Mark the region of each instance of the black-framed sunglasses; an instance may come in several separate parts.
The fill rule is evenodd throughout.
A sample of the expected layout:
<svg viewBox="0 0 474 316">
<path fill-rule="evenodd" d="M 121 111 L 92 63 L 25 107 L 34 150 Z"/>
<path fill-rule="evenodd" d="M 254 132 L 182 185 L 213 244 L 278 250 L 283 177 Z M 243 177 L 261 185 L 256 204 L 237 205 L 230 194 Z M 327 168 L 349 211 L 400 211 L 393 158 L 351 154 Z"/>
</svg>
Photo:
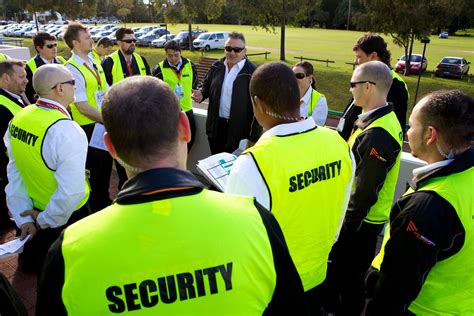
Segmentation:
<svg viewBox="0 0 474 316">
<path fill-rule="evenodd" d="M 57 43 L 53 43 L 55 44 L 50 44 L 44 45 L 49 49 L 51 49 L 57 47 Z"/>
<path fill-rule="evenodd" d="M 135 39 L 129 39 L 125 40 L 120 40 L 123 42 L 127 43 L 128 44 L 135 43 L 138 41 Z"/>
<path fill-rule="evenodd" d="M 297 73 L 295 73 L 295 76 L 296 78 L 301 80 L 302 79 L 306 77 L 307 75 L 305 73 L 301 72 Z"/>
<path fill-rule="evenodd" d="M 363 81 L 351 82 L 350 83 L 351 88 L 355 88 L 357 84 L 364 83 L 369 83 L 375 85 L 376 85 L 376 83 L 371 81 L 365 80 L 367 81 Z"/>
<path fill-rule="evenodd" d="M 69 84 L 74 86 L 75 84 L 75 80 L 73 79 L 71 80 L 70 80 L 58 83 L 54 85 L 51 89 L 55 89 L 58 85 L 65 84 Z"/>
<path fill-rule="evenodd" d="M 234 51 L 235 53 L 239 53 L 243 51 L 245 49 L 241 47 L 237 47 L 225 46 L 225 51 L 229 52 Z"/>
</svg>

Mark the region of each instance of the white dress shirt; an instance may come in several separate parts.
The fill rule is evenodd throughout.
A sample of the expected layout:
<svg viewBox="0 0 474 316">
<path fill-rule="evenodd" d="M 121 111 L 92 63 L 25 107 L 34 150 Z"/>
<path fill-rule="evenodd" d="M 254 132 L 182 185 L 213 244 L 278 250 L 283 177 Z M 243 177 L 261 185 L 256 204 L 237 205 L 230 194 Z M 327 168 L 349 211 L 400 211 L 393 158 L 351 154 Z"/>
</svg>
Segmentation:
<svg viewBox="0 0 474 316">
<path fill-rule="evenodd" d="M 238 158 L 235 162 L 229 177 L 225 190 L 226 193 L 255 197 L 258 202 L 268 210 L 270 206 L 270 195 L 266 185 L 252 157 L 247 154 L 245 154 L 238 157 Z M 312 118 L 297 122 L 278 125 L 270 129 L 263 134 L 260 139 L 272 136 L 281 136 L 303 132 L 314 128 L 316 125 Z M 346 190 L 346 199 L 344 203 L 344 213 L 347 207 L 349 201 L 351 186 L 352 188 L 352 180 L 351 180 Z M 354 158 L 351 151 L 350 153 L 353 166 L 353 172 L 352 179 L 353 179 L 355 168 Z M 298 163 L 296 159 L 294 163 Z"/>
<path fill-rule="evenodd" d="M 55 170 L 54 178 L 57 182 L 57 187 L 44 211 L 39 213 L 37 221 L 41 228 L 58 227 L 66 224 L 70 216 L 85 195 L 85 166 L 88 144 L 86 135 L 77 123 L 71 120 L 60 120 L 51 126 L 46 133 L 41 151 L 44 161 L 50 169 Z M 20 214 L 24 211 L 33 209 L 33 203 L 27 192 L 12 154 L 10 142 L 10 133 L 9 128 L 3 138 L 10 158 L 7 168 L 7 174 L 9 182 L 5 189 L 8 207 L 18 227 L 28 222 L 34 221 L 31 216 L 21 218 Z M 67 112 L 64 106 L 52 100 L 42 98 L 43 101 L 59 106 Z"/>
<path fill-rule="evenodd" d="M 86 90 L 86 85 L 84 77 L 80 71 L 74 66 L 70 64 L 66 64 L 66 69 L 70 70 L 75 80 L 75 103 L 82 102 L 87 102 L 88 100 Z M 77 64 L 81 67 L 85 62 L 92 69 L 94 69 L 94 65 L 92 60 L 88 54 L 87 60 L 85 60 L 73 53 L 72 57 Z M 107 87 L 108 90 L 108 84 Z"/>
<path fill-rule="evenodd" d="M 229 119 L 230 115 L 231 106 L 232 100 L 232 96 L 233 84 L 237 76 L 241 70 L 245 66 L 246 59 L 242 59 L 241 61 L 236 64 L 229 70 L 226 59 L 224 62 L 225 68 L 225 73 L 224 80 L 222 85 L 220 102 L 219 111 L 219 117 L 222 118 Z"/>
<path fill-rule="evenodd" d="M 312 115 L 311 115 L 318 126 L 324 126 L 328 115 L 328 109 L 326 97 L 322 96 L 318 100 L 316 106 L 313 110 Z M 308 117 L 309 110 L 309 106 L 311 102 L 311 99 L 313 95 L 313 88 L 310 86 L 301 100 L 300 109 L 300 115 L 304 117 Z"/>
</svg>

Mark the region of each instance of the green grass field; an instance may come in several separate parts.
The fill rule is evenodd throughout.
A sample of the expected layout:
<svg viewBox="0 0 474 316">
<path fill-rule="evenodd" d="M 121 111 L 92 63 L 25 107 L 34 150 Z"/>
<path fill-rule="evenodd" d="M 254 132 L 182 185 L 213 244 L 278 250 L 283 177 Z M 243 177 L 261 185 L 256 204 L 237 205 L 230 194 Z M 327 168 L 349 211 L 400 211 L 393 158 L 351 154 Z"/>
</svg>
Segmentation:
<svg viewBox="0 0 474 316">
<path fill-rule="evenodd" d="M 346 64 L 354 61 L 353 45 L 363 33 L 354 31 L 311 29 L 288 27 L 286 33 L 286 61 L 290 66 L 298 61 L 295 57 L 303 56 L 307 58 L 335 60 L 327 68 L 325 63 L 313 62 L 317 79 L 318 90 L 326 95 L 330 110 L 342 111 L 350 98 L 349 83 L 352 71 L 352 66 Z M 225 25 L 200 25 L 192 25 L 210 31 L 238 31 L 244 33 L 247 41 L 248 53 L 272 52 L 268 57 L 269 62 L 279 60 L 280 33 L 278 28 L 276 33 L 267 32 L 260 28 L 256 29 L 251 26 Z M 447 39 L 440 39 L 436 36 L 431 37 L 431 43 L 427 45 L 426 56 L 428 63 L 428 70 L 433 70 L 437 63 L 445 56 L 456 56 L 463 57 L 474 63 L 474 38 L 473 30 L 468 30 L 469 36 L 451 36 Z M 441 89 L 461 89 L 474 96 L 474 79 L 463 78 L 463 80 L 432 77 L 431 73 L 424 73 L 421 78 L 419 90 L 417 99 L 430 92 Z M 140 47 L 136 51 L 145 56 L 152 67 L 165 57 L 163 49 Z M 402 48 L 394 45 L 390 36 L 384 36 L 389 45 L 392 56 L 392 67 L 404 53 Z M 412 75 L 404 78 L 408 84 L 410 95 L 409 112 L 411 112 L 418 76 Z M 172 33 L 176 34 L 182 30 L 187 30 L 187 24 L 168 24 L 168 30 Z M 197 62 L 202 55 L 202 52 L 194 52 L 184 51 L 183 55 Z M 206 56 L 220 58 L 225 54 L 221 49 L 204 54 Z M 266 61 L 264 56 L 251 56 L 250 58 L 253 62 L 260 64 Z M 421 54 L 423 47 L 421 43 L 416 42 L 413 52 Z M 59 54 L 68 56 L 68 49 L 60 43 Z M 127 24 L 127 27 L 148 25 L 150 24 Z M 31 40 L 25 40 L 26 45 L 32 50 Z M 471 73 L 474 73 L 474 65 L 471 65 Z"/>
</svg>

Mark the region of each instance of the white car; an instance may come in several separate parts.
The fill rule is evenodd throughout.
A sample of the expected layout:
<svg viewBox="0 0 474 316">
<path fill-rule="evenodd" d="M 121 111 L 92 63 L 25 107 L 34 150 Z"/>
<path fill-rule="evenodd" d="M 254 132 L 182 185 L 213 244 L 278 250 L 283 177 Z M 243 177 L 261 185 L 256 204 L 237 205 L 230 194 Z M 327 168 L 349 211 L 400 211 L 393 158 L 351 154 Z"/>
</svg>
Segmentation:
<svg viewBox="0 0 474 316">
<path fill-rule="evenodd" d="M 203 49 L 207 51 L 211 50 L 212 49 L 224 49 L 225 43 L 228 37 L 228 33 L 226 32 L 206 32 L 208 33 L 203 33 L 198 36 L 193 42 L 193 46 L 197 49 Z"/>
<path fill-rule="evenodd" d="M 164 47 L 164 44 L 168 41 L 173 39 L 177 36 L 174 34 L 165 34 L 159 38 L 152 41 L 150 45 L 152 47 L 159 48 Z"/>
</svg>

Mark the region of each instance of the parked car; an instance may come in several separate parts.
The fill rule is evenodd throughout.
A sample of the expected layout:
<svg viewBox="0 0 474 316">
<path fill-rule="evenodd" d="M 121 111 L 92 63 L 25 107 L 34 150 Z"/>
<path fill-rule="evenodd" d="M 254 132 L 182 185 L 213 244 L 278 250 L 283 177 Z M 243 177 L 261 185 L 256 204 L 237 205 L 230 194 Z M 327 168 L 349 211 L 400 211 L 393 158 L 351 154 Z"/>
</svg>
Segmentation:
<svg viewBox="0 0 474 316">
<path fill-rule="evenodd" d="M 176 40 L 180 46 L 181 49 L 189 49 L 189 42 L 188 35 L 188 31 L 183 31 L 179 33 L 178 34 L 174 40 Z M 192 40 L 196 39 L 200 34 L 208 32 L 206 31 L 208 30 L 194 29 L 196 30 L 192 30 Z"/>
<path fill-rule="evenodd" d="M 410 73 L 412 73 L 417 74 L 426 70 L 427 68 L 427 59 L 423 57 L 423 62 L 421 62 L 422 60 L 422 55 L 418 54 L 413 54 L 411 55 L 410 64 Z M 405 66 L 407 57 L 404 54 L 398 61 L 395 66 L 395 71 L 398 72 L 404 72 L 405 70 Z"/>
<path fill-rule="evenodd" d="M 159 38 L 163 35 L 170 32 L 162 28 L 157 28 L 152 30 L 146 34 L 141 36 L 137 38 L 137 44 L 143 46 L 150 46 L 151 42 L 154 40 Z"/>
<path fill-rule="evenodd" d="M 166 34 L 164 35 L 163 35 L 159 38 L 152 41 L 150 45 L 151 47 L 160 48 L 164 47 L 164 44 L 168 41 L 173 39 L 177 36 L 174 34 Z"/>
<path fill-rule="evenodd" d="M 206 51 L 208 51 L 212 49 L 224 49 L 225 43 L 228 37 L 228 33 L 226 32 L 206 32 L 208 33 L 203 33 L 198 36 L 193 42 L 193 46 L 197 49 L 203 49 Z"/>
<path fill-rule="evenodd" d="M 470 63 L 466 59 L 459 57 L 444 57 L 436 67 L 435 72 L 435 76 L 455 76 L 461 78 L 469 73 Z"/>
<path fill-rule="evenodd" d="M 439 38 L 447 39 L 449 35 L 448 32 L 442 32 L 439 34 Z"/>
</svg>

